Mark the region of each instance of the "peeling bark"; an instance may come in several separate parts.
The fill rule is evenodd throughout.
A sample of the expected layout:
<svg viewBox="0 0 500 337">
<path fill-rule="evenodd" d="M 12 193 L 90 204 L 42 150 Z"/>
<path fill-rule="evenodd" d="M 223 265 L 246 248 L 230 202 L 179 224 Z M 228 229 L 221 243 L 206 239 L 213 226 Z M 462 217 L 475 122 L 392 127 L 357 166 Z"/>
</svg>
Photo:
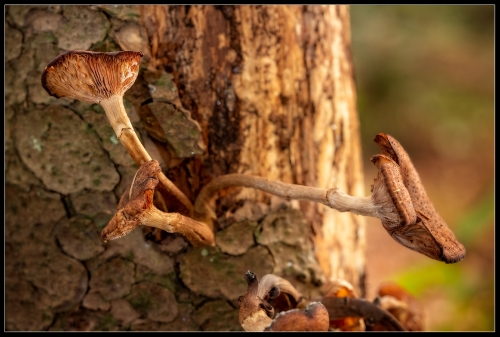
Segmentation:
<svg viewBox="0 0 500 337">
<path fill-rule="evenodd" d="M 349 9 L 345 6 L 189 6 L 143 6 L 141 10 L 141 19 L 151 43 L 152 67 L 173 73 L 181 101 L 201 126 L 208 152 L 187 165 L 193 179 L 189 182 L 194 190 L 198 190 L 214 177 L 229 173 L 247 173 L 291 183 L 322 187 L 337 186 L 355 196 L 363 196 L 360 139 L 350 49 Z M 364 262 L 364 221 L 355 215 L 337 212 L 320 205 L 300 202 L 299 206 L 308 221 L 317 259 L 328 278 L 345 278 L 361 291 L 363 286 Z M 218 215 L 236 207 L 238 200 L 248 199 L 269 203 L 269 195 L 249 189 L 235 189 L 221 193 L 227 195 L 218 202 Z"/>
</svg>

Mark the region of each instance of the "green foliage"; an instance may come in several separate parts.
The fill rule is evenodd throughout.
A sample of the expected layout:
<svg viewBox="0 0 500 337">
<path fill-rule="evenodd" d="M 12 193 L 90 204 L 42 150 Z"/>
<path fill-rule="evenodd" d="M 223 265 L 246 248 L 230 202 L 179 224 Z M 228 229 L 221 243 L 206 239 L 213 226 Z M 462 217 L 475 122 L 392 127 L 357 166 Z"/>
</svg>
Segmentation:
<svg viewBox="0 0 500 337">
<path fill-rule="evenodd" d="M 366 160 L 379 150 L 372 140 L 377 133 L 386 132 L 398 139 L 408 151 L 441 215 L 446 219 L 455 219 L 449 225 L 468 251 L 465 259 L 457 264 L 449 265 L 430 260 L 392 275 L 391 280 L 396 281 L 429 305 L 436 296 L 449 308 L 441 311 L 430 308 L 432 315 L 442 315 L 435 325 L 427 326 L 431 330 L 493 330 L 494 264 L 493 220 L 494 208 L 493 182 L 494 174 L 494 5 L 352 5 L 350 8 L 353 58 L 355 71 L 364 163 L 371 169 Z"/>
</svg>

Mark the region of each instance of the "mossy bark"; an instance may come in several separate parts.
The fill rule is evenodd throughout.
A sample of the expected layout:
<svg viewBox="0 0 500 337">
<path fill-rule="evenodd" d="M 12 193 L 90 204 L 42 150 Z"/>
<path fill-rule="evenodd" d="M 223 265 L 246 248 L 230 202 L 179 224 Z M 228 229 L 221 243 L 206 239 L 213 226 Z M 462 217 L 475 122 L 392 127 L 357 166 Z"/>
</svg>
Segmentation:
<svg viewBox="0 0 500 337">
<path fill-rule="evenodd" d="M 246 173 L 297 184 L 322 187 L 337 186 L 351 195 L 363 196 L 360 141 L 350 49 L 349 9 L 345 6 L 78 6 L 6 6 L 6 235 L 6 330 L 239 330 L 237 299 L 247 287 L 243 275 L 250 268 L 259 276 L 272 272 L 288 279 L 308 297 L 319 296 L 323 282 L 336 278 L 345 279 L 364 295 L 364 223 L 362 218 L 311 203 L 287 201 L 245 187 L 222 190 L 216 203 L 217 224 L 216 247 L 194 249 L 180 236 L 142 227 L 123 238 L 103 245 L 97 234 L 114 214 L 116 204 L 137 169 L 117 140 L 100 106 L 47 96 L 39 82 L 44 66 L 67 47 L 99 51 L 140 50 L 145 54 L 138 79 L 125 96 L 125 105 L 133 124 L 152 157 L 158 160 L 167 176 L 193 201 L 202 186 L 217 176 L 229 173 Z"/>
</svg>

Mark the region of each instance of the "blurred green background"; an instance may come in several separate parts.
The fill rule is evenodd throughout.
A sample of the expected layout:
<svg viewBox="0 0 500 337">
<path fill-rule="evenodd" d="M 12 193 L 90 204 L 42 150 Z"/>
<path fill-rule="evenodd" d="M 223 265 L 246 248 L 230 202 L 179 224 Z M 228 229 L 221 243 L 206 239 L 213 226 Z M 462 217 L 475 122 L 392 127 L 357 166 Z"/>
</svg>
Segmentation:
<svg viewBox="0 0 500 337">
<path fill-rule="evenodd" d="M 350 5 L 352 43 L 365 172 L 365 190 L 368 195 L 377 170 L 368 160 L 380 150 L 372 140 L 379 131 L 391 134 L 400 142 L 410 155 L 435 206 L 467 250 L 466 258 L 457 264 L 447 265 L 401 247 L 390 238 L 376 218 L 367 223 L 367 296 L 372 299 L 382 281 L 394 281 L 403 286 L 419 300 L 425 312 L 426 330 L 441 331 L 494 331 L 494 5 L 489 5 Z"/>
</svg>

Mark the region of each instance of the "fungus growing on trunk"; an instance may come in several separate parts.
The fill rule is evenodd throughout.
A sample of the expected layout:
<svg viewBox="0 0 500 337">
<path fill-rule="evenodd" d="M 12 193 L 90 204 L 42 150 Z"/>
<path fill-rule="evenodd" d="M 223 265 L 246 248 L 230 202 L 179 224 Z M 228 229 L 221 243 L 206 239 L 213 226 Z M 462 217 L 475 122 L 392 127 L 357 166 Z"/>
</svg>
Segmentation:
<svg viewBox="0 0 500 337">
<path fill-rule="evenodd" d="M 318 202 L 342 212 L 350 212 L 355 214 L 379 218 L 391 237 L 404 246 L 434 259 L 448 263 L 454 263 L 460 261 L 465 255 L 465 249 L 461 243 L 457 241 L 453 233 L 435 210 L 408 155 L 397 141 L 391 136 L 381 133 L 374 139 L 382 150 L 383 154 L 373 156 L 372 161 L 378 168 L 379 172 L 372 187 L 372 195 L 367 197 L 356 197 L 348 195 L 337 188 L 325 189 L 285 183 L 277 181 L 272 181 L 262 177 L 243 174 L 230 174 L 218 177 L 213 180 L 202 188 L 195 201 L 194 212 L 195 217 L 209 224 L 215 217 L 210 205 L 216 194 L 223 189 L 235 186 L 252 187 L 276 195 L 290 199 Z"/>
<path fill-rule="evenodd" d="M 336 280 L 324 298 L 311 300 L 305 299 L 287 280 L 272 274 L 265 275 L 260 282 L 253 271 L 248 270 L 244 276 L 248 284 L 246 294 L 238 298 L 239 308 L 239 322 L 245 331 L 326 331 L 330 329 L 339 330 L 339 326 L 339 322 L 355 319 L 365 321 L 370 327 L 375 326 L 386 331 L 404 331 L 405 329 L 397 319 L 387 311 L 376 304 L 362 299 L 354 298 L 355 293 L 351 285 L 343 280 Z M 275 309 L 269 302 L 281 293 L 285 293 L 293 297 L 295 301 L 295 305 L 276 314 Z M 340 329 L 344 331 L 352 331 L 361 329 Z M 365 325 L 363 324 L 359 327 L 364 331 Z"/>
<path fill-rule="evenodd" d="M 464 259 L 466 252 L 465 247 L 458 241 L 453 233 L 435 209 L 427 194 L 418 174 L 409 156 L 398 141 L 388 134 L 380 133 L 373 139 L 380 147 L 383 155 L 387 158 L 386 162 L 392 166 L 398 165 L 400 169 L 400 176 L 407 191 L 416 214 L 416 220 L 406 226 L 392 226 L 382 221 L 384 228 L 388 231 L 392 238 L 401 244 L 411 249 L 419 252 L 431 258 L 449 263 L 454 263 Z M 396 196 L 393 200 L 396 205 L 396 209 L 398 209 L 397 203 L 404 206 L 408 204 L 407 197 L 399 198 Z M 383 176 L 384 180 L 390 182 L 392 177 L 386 175 L 383 171 L 379 171 L 379 176 Z"/>
<path fill-rule="evenodd" d="M 304 310 L 298 309 L 294 309 L 279 313 L 271 323 L 264 331 L 329 331 L 329 317 L 328 312 L 324 305 L 320 302 L 311 302 Z"/>
<path fill-rule="evenodd" d="M 123 104 L 123 95 L 134 83 L 138 75 L 140 60 L 143 55 L 142 52 L 131 51 L 109 52 L 110 53 L 79 50 L 71 50 L 59 55 L 46 66 L 41 78 L 42 85 L 49 94 L 57 98 L 66 97 L 90 103 L 98 104 L 102 106 L 117 137 L 138 166 L 152 159 L 138 138 L 129 119 Z M 176 201 L 186 214 L 191 215 L 193 206 L 189 199 L 161 172 L 157 175 L 160 182 L 159 190 L 167 199 Z"/>
<path fill-rule="evenodd" d="M 116 213 L 105 228 L 101 231 L 101 236 L 104 242 L 122 237 L 140 225 L 146 225 L 162 229 L 170 233 L 178 233 L 184 236 L 194 247 L 198 247 L 208 245 L 214 245 L 214 236 L 212 231 L 204 224 L 178 213 L 166 213 L 156 208 L 153 204 L 153 200 L 154 190 L 159 181 L 157 177 L 161 171 L 159 164 L 155 159 L 142 164 L 135 175 L 131 185 L 127 189 L 122 196 L 119 202 Z"/>
<path fill-rule="evenodd" d="M 293 297 L 295 303 L 302 303 L 303 297 L 293 286 L 290 282 L 282 278 L 272 274 L 265 275 L 260 282 L 254 272 L 249 270 L 245 274 L 245 278 L 248 284 L 247 291 L 245 295 L 239 297 L 238 302 L 240 306 L 239 317 L 239 322 L 245 331 L 328 331 L 329 325 L 328 313 L 323 305 L 317 302 L 309 303 L 304 310 L 297 308 L 293 308 L 279 313 L 273 318 L 275 312 L 269 301 L 277 297 L 281 294 L 287 294 Z"/>
</svg>

